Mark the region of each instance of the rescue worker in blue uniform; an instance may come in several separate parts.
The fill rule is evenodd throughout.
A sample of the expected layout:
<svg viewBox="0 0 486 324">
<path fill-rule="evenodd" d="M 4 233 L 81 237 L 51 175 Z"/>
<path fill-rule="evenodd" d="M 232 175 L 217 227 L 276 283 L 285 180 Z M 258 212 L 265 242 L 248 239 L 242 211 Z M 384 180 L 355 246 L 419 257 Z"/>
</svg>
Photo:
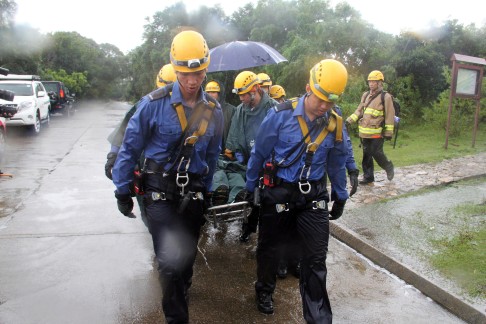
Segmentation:
<svg viewBox="0 0 486 324">
<path fill-rule="evenodd" d="M 345 137 L 342 118 L 332 111 L 335 102 L 344 91 L 347 81 L 347 71 L 343 64 L 335 60 L 328 59 L 318 63 L 310 71 L 310 80 L 306 87 L 306 94 L 299 99 L 294 110 L 284 103 L 270 110 L 261 126 L 248 164 L 246 188 L 249 203 L 259 203 L 262 210 L 259 226 L 257 253 L 257 280 L 255 284 L 257 309 L 263 313 L 271 315 L 274 311 L 272 295 L 275 289 L 278 260 L 277 249 L 281 242 L 293 237 L 298 239 L 301 256 L 300 289 L 302 299 L 304 320 L 308 323 L 332 323 L 331 307 L 326 288 L 326 260 L 329 236 L 329 220 L 339 218 L 342 214 L 348 195 L 346 188 L 346 161 L 349 147 Z M 332 210 L 328 211 L 329 196 L 326 188 L 327 176 L 329 176 L 332 189 L 335 194 Z"/>
<path fill-rule="evenodd" d="M 189 323 L 187 297 L 188 290 L 192 282 L 193 269 L 201 227 L 204 223 L 204 214 L 205 202 L 209 200 L 213 174 L 221 147 L 223 127 L 223 115 L 218 103 L 203 91 L 202 86 L 210 60 L 209 50 L 205 40 L 201 34 L 194 31 L 183 31 L 175 36 L 172 42 L 170 54 L 171 63 L 176 71 L 177 81 L 173 84 L 171 93 L 161 93 L 158 89 L 140 100 L 136 113 L 129 121 L 122 145 L 113 169 L 113 181 L 116 187 L 115 195 L 120 212 L 127 217 L 131 214 L 133 206 L 130 190 L 134 168 L 141 153 L 145 151 L 145 163 L 143 169 L 143 179 L 144 203 L 158 266 L 159 275 L 162 291 L 162 307 L 167 323 Z"/>
<path fill-rule="evenodd" d="M 106 177 L 112 180 L 112 169 L 116 160 L 119 150 L 123 141 L 123 138 L 129 121 L 136 111 L 138 107 L 138 101 L 126 114 L 118 126 L 109 134 L 108 140 L 111 144 L 110 151 L 107 155 L 107 160 L 105 164 L 105 173 Z M 176 81 L 176 75 L 173 67 L 171 63 L 163 65 L 156 77 L 156 88 L 160 89 L 161 88 L 171 84 Z M 140 208 L 142 221 L 148 228 L 148 222 L 146 218 L 145 211 L 143 204 L 143 199 L 141 195 L 136 195 L 137 202 Z M 143 152 L 137 166 L 137 171 L 141 170 L 145 159 Z M 169 86 L 164 91 L 171 92 L 171 87 Z"/>
</svg>

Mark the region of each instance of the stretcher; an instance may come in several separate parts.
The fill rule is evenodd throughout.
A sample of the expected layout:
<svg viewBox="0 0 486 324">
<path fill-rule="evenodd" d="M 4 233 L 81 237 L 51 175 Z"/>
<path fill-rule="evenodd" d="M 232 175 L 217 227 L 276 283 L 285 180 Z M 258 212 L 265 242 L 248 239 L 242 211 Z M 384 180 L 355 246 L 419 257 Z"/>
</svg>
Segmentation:
<svg viewBox="0 0 486 324">
<path fill-rule="evenodd" d="M 251 212 L 251 208 L 248 202 L 242 201 L 238 202 L 210 207 L 205 215 L 206 220 L 211 223 L 212 223 L 214 228 L 218 227 L 219 223 L 224 222 L 231 222 L 237 220 L 243 220 L 243 222 L 248 222 L 247 218 Z"/>
</svg>

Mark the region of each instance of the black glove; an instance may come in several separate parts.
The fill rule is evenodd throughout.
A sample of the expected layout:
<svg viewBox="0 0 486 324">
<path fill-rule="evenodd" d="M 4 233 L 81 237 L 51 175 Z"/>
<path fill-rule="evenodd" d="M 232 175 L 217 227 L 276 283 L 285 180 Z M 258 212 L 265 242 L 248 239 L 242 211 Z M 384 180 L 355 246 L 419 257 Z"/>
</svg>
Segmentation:
<svg viewBox="0 0 486 324">
<path fill-rule="evenodd" d="M 109 152 L 107 156 L 107 160 L 105 166 L 105 176 L 111 180 L 113 180 L 112 177 L 112 169 L 115 163 L 117 157 L 117 153 L 113 152 Z"/>
<path fill-rule="evenodd" d="M 351 123 L 350 122 L 346 120 L 345 123 L 346 128 L 348 131 L 348 133 L 351 127 Z"/>
<path fill-rule="evenodd" d="M 344 207 L 346 203 L 346 200 L 335 200 L 333 204 L 332 209 L 329 214 L 329 220 L 335 220 L 341 217 L 343 213 Z"/>
<path fill-rule="evenodd" d="M 245 196 L 245 201 L 247 201 L 251 207 L 254 207 L 255 199 L 254 200 L 255 195 L 254 197 L 254 192 L 252 192 L 246 191 Z"/>
<path fill-rule="evenodd" d="M 130 218 L 135 218 L 135 216 L 132 212 L 134 204 L 130 194 L 118 194 L 115 190 L 115 196 L 117 199 L 117 203 L 119 211 L 125 216 L 129 217 Z"/>
<path fill-rule="evenodd" d="M 208 192 L 204 195 L 203 212 L 205 214 L 207 214 L 209 208 L 213 206 L 212 202 L 213 192 Z"/>
<path fill-rule="evenodd" d="M 393 136 L 387 136 L 389 135 L 385 136 L 384 137 L 385 141 L 391 141 L 392 137 Z"/>
<path fill-rule="evenodd" d="M 359 170 L 357 169 L 353 170 L 349 170 L 348 173 L 350 181 L 351 189 L 349 193 L 349 196 L 351 196 L 355 194 L 357 190 L 358 186 L 358 182 Z"/>
</svg>

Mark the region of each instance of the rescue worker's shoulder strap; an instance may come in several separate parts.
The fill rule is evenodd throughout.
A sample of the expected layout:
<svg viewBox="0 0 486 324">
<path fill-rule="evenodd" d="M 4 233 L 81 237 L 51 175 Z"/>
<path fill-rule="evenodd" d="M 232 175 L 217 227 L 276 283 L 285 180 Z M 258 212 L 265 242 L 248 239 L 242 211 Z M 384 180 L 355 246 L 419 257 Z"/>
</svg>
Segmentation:
<svg viewBox="0 0 486 324">
<path fill-rule="evenodd" d="M 273 109 L 278 113 L 279 112 L 286 110 L 295 109 L 297 106 L 298 102 L 298 98 L 292 98 L 288 100 L 287 100 L 282 103 L 277 104 Z"/>
<path fill-rule="evenodd" d="M 336 141 L 338 142 L 342 142 L 342 141 L 343 121 L 342 116 L 340 116 L 336 110 L 332 109 L 331 112 L 331 119 L 332 117 L 335 121 L 335 125 L 332 130 L 330 128 L 330 131 L 335 131 L 336 133 Z M 332 123 L 333 122 L 328 123 L 331 125 Z"/>
<path fill-rule="evenodd" d="M 393 100 L 393 95 L 388 92 L 384 90 L 382 90 L 381 97 L 381 101 L 384 108 L 385 102 L 385 98 L 386 94 L 389 94 Z"/>
<path fill-rule="evenodd" d="M 173 83 L 167 85 L 157 89 L 148 94 L 150 101 L 154 101 L 165 97 L 171 92 L 173 87 Z"/>
</svg>

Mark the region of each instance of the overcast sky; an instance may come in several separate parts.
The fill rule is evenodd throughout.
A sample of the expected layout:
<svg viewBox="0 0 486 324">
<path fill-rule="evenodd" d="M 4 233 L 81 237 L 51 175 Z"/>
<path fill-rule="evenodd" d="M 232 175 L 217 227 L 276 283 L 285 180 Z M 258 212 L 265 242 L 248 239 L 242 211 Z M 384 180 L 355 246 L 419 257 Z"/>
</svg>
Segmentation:
<svg viewBox="0 0 486 324">
<path fill-rule="evenodd" d="M 24 0 L 14 0 L 18 5 L 18 11 L 16 17 L 16 23 L 28 24 L 43 33 L 59 31 L 76 31 L 83 36 L 94 40 L 98 43 L 112 43 L 126 53 L 142 43 L 143 27 L 146 23 L 145 17 L 152 17 L 154 12 L 163 10 L 170 4 L 176 3 L 160 0 L 115 1 L 111 0 L 44 0 L 40 1 Z M 403 30 L 419 31 L 432 24 L 439 25 L 446 19 L 456 19 L 463 24 L 475 23 L 477 28 L 486 24 L 486 3 L 480 0 L 443 1 L 419 0 L 389 0 L 385 1 L 347 0 L 350 5 L 361 12 L 363 19 L 374 25 L 378 29 L 391 34 L 398 34 Z M 231 1 L 227 0 L 183 0 L 187 8 L 196 8 L 202 3 L 207 6 L 221 3 L 225 13 L 229 15 L 247 2 L 257 3 L 256 0 Z M 332 7 L 342 0 L 330 0 Z M 460 7 L 453 8 L 453 3 L 460 4 Z"/>
</svg>

